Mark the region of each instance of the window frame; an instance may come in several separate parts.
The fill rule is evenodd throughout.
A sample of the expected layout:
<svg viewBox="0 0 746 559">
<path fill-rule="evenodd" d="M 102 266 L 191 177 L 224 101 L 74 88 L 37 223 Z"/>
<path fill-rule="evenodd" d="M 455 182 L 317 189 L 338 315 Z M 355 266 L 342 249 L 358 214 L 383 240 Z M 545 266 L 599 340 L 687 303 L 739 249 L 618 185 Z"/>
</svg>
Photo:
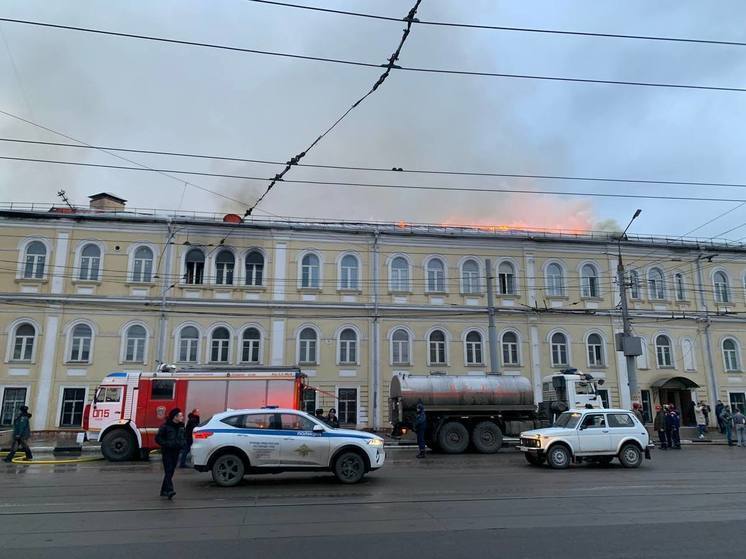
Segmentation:
<svg viewBox="0 0 746 559">
<path fill-rule="evenodd" d="M 521 366 L 521 338 L 518 332 L 512 329 L 504 330 L 500 335 L 500 353 L 503 367 L 517 367 Z M 515 342 L 505 342 L 505 336 L 509 334 L 513 335 L 515 338 Z M 512 357 L 511 353 L 515 355 L 515 360 L 505 360 L 506 352 L 506 345 L 508 350 L 508 354 Z"/>
<path fill-rule="evenodd" d="M 665 301 L 667 297 L 667 289 L 664 271 L 657 267 L 651 267 L 647 273 L 647 284 L 648 300 L 653 301 Z M 657 274 L 658 278 L 653 278 L 653 274 Z"/>
<path fill-rule="evenodd" d="M 484 366 L 485 364 L 485 358 L 484 335 L 480 330 L 472 328 L 466 331 L 463 338 L 464 348 L 464 360 L 465 366 L 475 367 Z M 478 341 L 469 340 L 469 335 L 475 334 L 479 337 Z"/>
<path fill-rule="evenodd" d="M 427 352 L 428 366 L 449 366 L 449 354 L 448 350 L 449 340 L 449 336 L 447 332 L 444 328 L 436 327 L 429 330 L 426 337 L 427 343 Z M 433 341 L 432 337 L 437 331 L 443 334 L 443 340 L 437 340 Z M 433 349 L 435 349 L 435 357 L 438 358 L 442 357 L 442 360 L 433 360 Z M 434 348 L 432 344 L 438 344 Z"/>
<path fill-rule="evenodd" d="M 361 344 L 360 343 L 360 335 L 356 328 L 348 325 L 340 328 L 339 329 L 336 336 L 337 346 L 336 355 L 337 353 L 337 365 L 359 365 L 360 361 L 360 356 L 359 352 Z M 350 330 L 354 335 L 354 340 L 343 340 L 342 335 Z M 350 349 L 352 349 L 354 359 L 350 359 Z M 343 352 L 345 355 L 346 359 L 343 359 Z"/>
<path fill-rule="evenodd" d="M 147 363 L 150 335 L 150 331 L 147 325 L 142 322 L 136 321 L 138 322 L 129 322 L 124 325 L 121 332 L 121 340 L 120 363 L 139 363 L 143 364 Z M 133 360 L 128 359 L 129 345 L 129 330 L 134 327 L 140 327 L 144 329 L 145 333 L 142 350 L 142 360 L 133 359 Z"/>
<path fill-rule="evenodd" d="M 222 248 L 215 255 L 213 262 L 213 267 L 214 273 L 213 280 L 215 286 L 224 287 L 232 287 L 236 285 L 237 275 L 237 259 L 234 251 L 229 248 Z M 220 261 L 220 257 L 228 254 L 230 261 Z"/>
<path fill-rule="evenodd" d="M 263 363 L 264 332 L 258 325 L 250 324 L 242 328 L 240 336 L 239 355 L 238 363 L 242 363 L 259 365 Z M 246 343 L 247 341 L 251 342 L 249 352 L 252 353 L 256 350 L 257 360 L 245 360 L 244 358 L 246 351 Z M 258 334 L 258 339 L 251 338 L 247 340 L 245 337 L 248 330 L 255 330 Z"/>
<path fill-rule="evenodd" d="M 549 335 L 549 340 L 550 362 L 552 368 L 557 368 L 568 367 L 571 361 L 570 348 L 570 339 L 567 333 L 560 331 L 552 331 Z M 561 335 L 564 340 L 563 344 L 554 341 L 555 335 Z M 557 349 L 557 356 L 562 356 L 564 353 L 564 361 L 555 360 L 555 346 Z"/>
<path fill-rule="evenodd" d="M 215 364 L 231 364 L 233 361 L 232 357 L 233 337 L 233 331 L 228 325 L 222 324 L 218 324 L 211 327 L 208 338 L 209 351 L 208 356 L 208 363 Z M 227 334 L 227 338 L 215 338 L 215 333 L 220 330 L 224 330 Z M 216 348 L 218 352 L 218 359 L 214 358 Z M 215 342 L 218 342 L 217 347 Z"/>
<path fill-rule="evenodd" d="M 59 392 L 57 419 L 57 427 L 61 429 L 81 429 L 84 418 L 84 414 L 85 406 L 88 402 L 88 386 L 72 385 L 61 385 Z M 82 390 L 83 392 L 82 400 L 72 400 L 80 403 L 80 422 L 78 423 L 63 424 L 63 420 L 65 413 L 65 401 L 64 394 L 66 390 Z M 73 415 L 77 412 L 73 411 Z"/>
<path fill-rule="evenodd" d="M 565 267 L 559 261 L 548 261 L 545 265 L 544 273 L 546 293 L 547 297 L 567 297 L 567 292 L 566 279 L 567 275 Z M 550 270 L 555 265 L 559 271 L 559 276 L 555 274 L 550 274 Z M 559 277 L 559 286 L 556 285 L 556 283 L 552 278 L 554 277 Z M 558 293 L 556 290 L 557 286 L 559 288 Z"/>
<path fill-rule="evenodd" d="M 155 256 L 156 252 L 150 244 L 139 242 L 131 245 L 129 260 L 129 282 L 136 284 L 154 284 L 156 265 Z M 150 251 L 150 258 L 142 258 L 138 257 L 138 252 L 144 249 Z M 148 271 L 148 278 L 145 277 L 145 271 Z M 138 271 L 138 262 L 141 268 Z M 146 263 L 149 262 L 149 270 Z"/>
<path fill-rule="evenodd" d="M 662 333 L 656 334 L 654 342 L 656 359 L 656 364 L 658 369 L 671 369 L 675 368 L 675 362 L 673 352 L 673 343 L 672 339 L 668 334 Z M 662 337 L 668 339 L 668 344 L 659 344 L 659 339 Z M 662 363 L 662 357 L 667 355 L 668 363 Z M 663 351 L 666 347 L 668 351 Z"/>
<path fill-rule="evenodd" d="M 408 257 L 402 254 L 395 254 L 390 257 L 388 268 L 389 270 L 389 291 L 395 293 L 411 293 L 412 289 L 412 264 Z M 394 264 L 400 259 L 406 264 L 406 268 L 394 268 Z M 401 277 L 398 277 L 394 280 L 395 271 L 397 276 L 403 271 L 406 273 L 406 277 L 403 282 Z"/>
<path fill-rule="evenodd" d="M 300 365 L 320 365 L 320 345 L 321 337 L 320 332 L 317 327 L 309 324 L 305 324 L 298 328 L 296 336 L 296 362 Z M 315 337 L 313 340 L 309 339 L 302 339 L 302 334 L 307 330 L 314 332 Z M 301 359 L 301 357 L 309 358 L 309 344 L 313 341 L 313 359 Z M 304 342 L 306 346 L 304 350 Z"/>
<path fill-rule="evenodd" d="M 263 250 L 256 247 L 253 247 L 245 252 L 243 259 L 243 272 L 244 276 L 243 281 L 243 286 L 251 288 L 260 288 L 266 286 L 267 274 L 267 257 Z M 257 262 L 249 262 L 249 259 L 252 254 L 257 254 L 261 259 L 261 265 Z M 258 275 L 260 279 L 260 283 L 255 281 Z M 251 278 L 252 283 L 248 283 Z M 251 273 L 249 268 L 251 265 Z"/>
<path fill-rule="evenodd" d="M 580 291 L 581 299 L 597 299 L 601 298 L 601 291 L 600 287 L 601 279 L 600 268 L 593 262 L 583 262 L 580 266 Z M 588 268 L 593 271 L 593 275 L 586 275 L 585 269 Z"/>
<path fill-rule="evenodd" d="M 475 257 L 465 257 L 459 265 L 460 293 L 465 296 L 478 296 L 483 294 L 482 279 L 482 267 L 479 260 Z M 468 271 L 469 277 L 467 281 L 465 266 L 470 263 L 473 263 L 476 267 L 476 271 Z"/>
<path fill-rule="evenodd" d="M 13 421 L 18 414 L 20 406 L 28 404 L 29 395 L 31 390 L 29 385 L 25 384 L 8 384 L 0 386 L 0 426 L 7 427 L 12 426 Z M 3 422 L 3 416 L 5 412 L 7 395 L 10 390 L 23 390 L 23 401 L 14 397 L 12 410 L 8 416 L 9 418 L 8 422 Z"/>
<path fill-rule="evenodd" d="M 36 362 L 37 343 L 40 333 L 39 328 L 34 321 L 22 318 L 20 318 L 9 325 L 8 332 L 8 344 L 6 356 L 6 362 L 11 363 L 19 363 L 32 364 Z M 31 342 L 31 354 L 29 358 L 16 358 L 15 354 L 18 336 L 18 330 L 25 325 L 30 326 L 34 332 Z M 29 346 L 25 340 L 29 337 L 23 335 L 24 341 L 22 344 L 22 351 L 21 355 L 24 355 Z"/>
<path fill-rule="evenodd" d="M 95 345 L 95 339 L 97 336 L 97 330 L 93 324 L 86 321 L 79 320 L 67 325 L 66 332 L 65 363 L 74 364 L 90 364 L 93 360 Z M 73 359 L 73 352 L 75 349 L 76 339 L 84 340 L 86 337 L 75 336 L 75 329 L 80 326 L 84 326 L 89 328 L 91 334 L 89 339 L 88 348 L 88 355 L 87 359 Z M 78 344 L 78 357 L 80 357 L 83 350 L 82 344 Z"/>
<path fill-rule="evenodd" d="M 517 282 L 517 272 L 518 268 L 515 262 L 510 259 L 502 259 L 497 263 L 496 270 L 496 277 L 497 283 L 496 287 L 497 295 L 501 297 L 514 297 L 518 295 Z M 505 265 L 510 266 L 510 272 L 504 272 L 500 269 Z"/>
<path fill-rule="evenodd" d="M 75 275 L 76 281 L 81 282 L 101 283 L 103 274 L 104 250 L 98 242 L 90 241 L 82 241 L 79 249 L 79 253 L 77 259 L 78 267 Z M 97 256 L 84 254 L 88 248 L 95 248 L 98 253 Z M 95 267 L 95 278 L 93 273 Z"/>
<path fill-rule="evenodd" d="M 401 326 L 395 326 L 390 332 L 389 338 L 390 356 L 390 365 L 395 367 L 410 366 L 412 365 L 412 345 L 413 333 L 407 329 Z M 406 348 L 407 361 L 398 361 L 395 359 L 397 345 L 399 348 L 400 358 L 401 356 L 401 349 L 402 347 Z M 407 337 L 406 341 L 394 339 L 395 334 L 400 331 L 405 333 Z"/>
<path fill-rule="evenodd" d="M 47 277 L 47 272 L 49 252 L 49 248 L 46 243 L 39 239 L 29 239 L 24 245 L 21 252 L 21 266 L 19 278 L 25 280 L 38 281 L 43 280 Z M 29 249 L 36 244 L 41 245 L 44 250 L 44 254 L 29 254 Z M 26 274 L 30 264 L 31 274 Z M 41 274 L 38 274 L 39 270 L 39 266 L 41 266 Z M 31 263 L 29 260 L 31 257 Z"/>
<path fill-rule="evenodd" d="M 587 334 L 585 342 L 587 362 L 589 368 L 604 368 L 607 366 L 606 359 L 606 342 L 603 336 L 597 332 L 591 332 Z M 591 343 L 591 338 L 594 336 L 598 338 L 598 343 Z"/>
<path fill-rule="evenodd" d="M 361 291 L 361 261 L 358 255 L 352 252 L 345 252 L 340 255 L 338 262 L 338 280 L 337 289 L 341 291 L 352 291 L 356 292 Z M 355 266 L 345 266 L 345 260 L 350 258 L 355 261 Z M 354 279 L 349 277 L 351 270 L 354 270 Z"/>
<path fill-rule="evenodd" d="M 174 358 L 175 362 L 180 363 L 188 363 L 197 364 L 201 363 L 201 347 L 204 334 L 200 326 L 194 323 L 183 323 L 173 331 L 175 339 L 174 348 L 175 353 Z M 195 358 L 195 360 L 186 359 L 182 361 L 182 348 L 184 340 L 191 340 L 187 347 L 190 351 L 187 355 L 188 358 L 193 346 Z M 194 328 L 197 334 L 197 338 L 183 338 L 183 331 L 188 328 Z"/>
<path fill-rule="evenodd" d="M 323 283 L 323 260 L 320 254 L 312 250 L 307 250 L 300 253 L 298 261 L 298 289 L 305 290 L 312 290 L 321 291 Z M 305 259 L 312 257 L 316 259 L 316 264 L 304 264 Z M 305 276 L 306 268 L 308 268 L 308 285 L 305 284 Z M 315 268 L 316 274 L 315 283 L 313 272 Z"/>
<path fill-rule="evenodd" d="M 425 279 L 425 292 L 433 294 L 447 293 L 447 262 L 442 256 L 435 255 L 427 258 L 424 263 Z M 441 269 L 431 269 L 431 264 L 437 263 Z"/>
<path fill-rule="evenodd" d="M 184 271 L 181 280 L 183 285 L 191 287 L 204 286 L 205 284 L 205 274 L 207 266 L 207 259 L 204 249 L 197 247 L 191 247 L 184 253 L 183 262 L 183 269 Z M 189 255 L 193 253 L 199 253 L 203 256 L 201 261 L 194 260 L 189 262 Z M 190 264 L 194 264 L 193 269 L 190 271 Z M 201 269 L 197 266 L 201 263 Z"/>
<path fill-rule="evenodd" d="M 724 368 L 725 373 L 734 372 L 741 372 L 740 345 L 736 339 L 731 336 L 727 336 L 722 339 L 720 345 Z M 729 365 L 729 358 L 727 352 L 732 352 L 732 357 L 736 366 L 731 368 Z M 733 350 L 726 350 L 725 347 L 726 342 L 732 342 L 733 346 Z"/>
<path fill-rule="evenodd" d="M 337 414 L 340 425 L 356 425 L 359 423 L 360 413 L 360 388 L 357 386 L 336 386 L 336 406 Z M 340 396 L 340 390 L 355 390 L 355 408 L 354 412 L 355 418 L 355 423 L 345 421 L 345 417 L 348 413 L 347 404 L 343 405 Z M 350 402 L 353 400 L 346 399 L 345 402 Z"/>
<path fill-rule="evenodd" d="M 730 291 L 729 277 L 726 271 L 721 269 L 713 271 L 712 278 L 714 299 L 717 304 L 727 304 L 732 303 L 732 299 Z M 718 280 L 719 274 L 723 279 L 725 281 L 719 282 Z"/>
</svg>

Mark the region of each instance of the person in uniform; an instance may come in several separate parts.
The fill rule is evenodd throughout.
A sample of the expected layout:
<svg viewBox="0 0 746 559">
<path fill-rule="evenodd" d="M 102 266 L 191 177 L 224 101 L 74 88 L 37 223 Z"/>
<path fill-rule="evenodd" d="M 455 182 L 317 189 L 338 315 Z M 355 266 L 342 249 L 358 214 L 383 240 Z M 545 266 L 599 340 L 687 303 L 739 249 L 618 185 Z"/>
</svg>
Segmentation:
<svg viewBox="0 0 746 559">
<path fill-rule="evenodd" d="M 174 408 L 169 412 L 167 421 L 160 427 L 156 436 L 156 442 L 160 445 L 164 472 L 164 476 L 160 496 L 167 497 L 170 501 L 175 495 L 174 487 L 172 479 L 179 460 L 179 455 L 182 449 L 186 446 L 185 433 L 183 422 L 184 417 L 182 411 L 178 408 Z"/>
<path fill-rule="evenodd" d="M 27 441 L 31 437 L 30 422 L 31 415 L 29 409 L 25 404 L 19 407 L 19 413 L 13 423 L 13 442 L 9 452 L 4 461 L 10 463 L 13 459 L 17 450 L 20 448 L 25 452 L 26 460 L 32 460 L 32 453 Z"/>
</svg>

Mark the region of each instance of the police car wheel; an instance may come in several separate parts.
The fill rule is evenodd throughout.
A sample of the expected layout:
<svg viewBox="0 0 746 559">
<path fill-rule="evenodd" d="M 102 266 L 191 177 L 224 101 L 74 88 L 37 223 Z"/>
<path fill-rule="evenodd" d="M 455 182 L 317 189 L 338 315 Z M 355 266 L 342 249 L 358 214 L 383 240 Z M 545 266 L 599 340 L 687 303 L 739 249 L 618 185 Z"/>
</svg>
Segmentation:
<svg viewBox="0 0 746 559">
<path fill-rule="evenodd" d="M 626 468 L 635 468 L 639 467 L 643 459 L 642 452 L 635 444 L 627 444 L 620 449 L 619 458 L 622 465 Z"/>
<path fill-rule="evenodd" d="M 216 484 L 223 487 L 231 487 L 240 483 L 244 477 L 245 469 L 243 461 L 240 457 L 233 454 L 226 454 L 217 458 L 212 467 L 212 477 Z"/>
<path fill-rule="evenodd" d="M 365 471 L 365 464 L 363 458 L 358 454 L 354 452 L 343 452 L 336 460 L 334 466 L 334 473 L 338 480 L 343 483 L 350 484 L 359 482 L 363 478 Z"/>
</svg>

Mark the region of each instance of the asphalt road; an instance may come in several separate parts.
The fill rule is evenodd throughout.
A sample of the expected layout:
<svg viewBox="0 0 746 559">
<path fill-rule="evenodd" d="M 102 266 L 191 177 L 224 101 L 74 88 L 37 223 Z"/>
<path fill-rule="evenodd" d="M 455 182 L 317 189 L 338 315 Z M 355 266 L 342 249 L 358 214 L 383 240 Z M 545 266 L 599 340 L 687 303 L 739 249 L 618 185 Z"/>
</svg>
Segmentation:
<svg viewBox="0 0 746 559">
<path fill-rule="evenodd" d="M 209 474 L 179 469 L 176 480 L 177 497 L 171 502 L 159 498 L 160 463 L 107 464 L 103 462 L 58 466 L 0 466 L 0 557 L 100 559 L 135 558 L 321 558 L 414 557 L 421 558 L 536 557 L 566 558 L 705 557 L 738 554 L 746 542 L 746 449 L 710 446 L 658 452 L 638 470 L 583 465 L 564 471 L 530 467 L 516 451 L 504 451 L 497 455 L 433 456 L 417 461 L 412 450 L 390 450 L 385 468 L 354 487 L 341 485 L 328 475 L 307 474 L 249 477 L 240 487 L 225 489 L 212 485 Z"/>
</svg>

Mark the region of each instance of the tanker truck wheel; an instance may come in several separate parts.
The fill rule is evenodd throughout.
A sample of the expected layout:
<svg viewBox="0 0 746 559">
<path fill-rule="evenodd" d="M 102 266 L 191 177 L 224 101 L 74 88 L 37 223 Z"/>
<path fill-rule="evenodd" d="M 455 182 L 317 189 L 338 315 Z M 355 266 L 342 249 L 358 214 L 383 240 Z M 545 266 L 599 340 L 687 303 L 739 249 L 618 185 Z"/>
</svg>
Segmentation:
<svg viewBox="0 0 746 559">
<path fill-rule="evenodd" d="M 451 454 L 459 454 L 465 452 L 469 443 L 469 434 L 467 429 L 461 422 L 451 421 L 444 424 L 441 428 L 438 434 L 438 444 L 444 453 Z"/>
<path fill-rule="evenodd" d="M 474 427 L 472 435 L 472 442 L 476 450 L 480 453 L 490 454 L 498 452 L 502 446 L 503 435 L 499 427 L 491 421 L 484 421 L 479 423 Z"/>
</svg>

